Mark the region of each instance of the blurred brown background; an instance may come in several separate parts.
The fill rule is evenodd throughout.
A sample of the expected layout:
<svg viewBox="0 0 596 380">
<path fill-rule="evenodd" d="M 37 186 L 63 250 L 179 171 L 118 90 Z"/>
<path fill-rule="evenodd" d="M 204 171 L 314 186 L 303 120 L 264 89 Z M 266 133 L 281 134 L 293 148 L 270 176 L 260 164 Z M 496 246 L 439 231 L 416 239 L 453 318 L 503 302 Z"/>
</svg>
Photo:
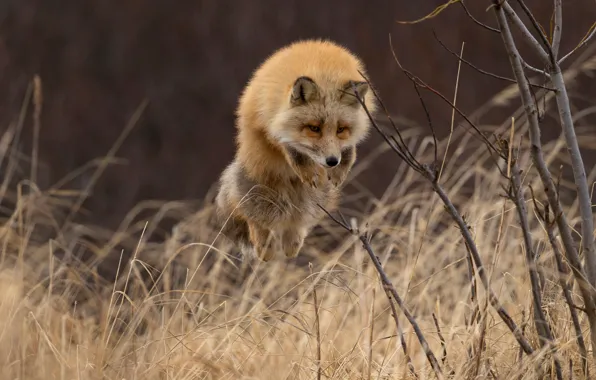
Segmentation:
<svg viewBox="0 0 596 380">
<path fill-rule="evenodd" d="M 89 2 L 77 0 L 2 0 L 0 4 L 0 132 L 17 119 L 28 84 L 36 73 L 42 78 L 44 99 L 40 138 L 40 187 L 48 188 L 65 175 L 93 159 L 106 154 L 139 104 L 146 98 L 150 102 L 142 117 L 117 154 L 125 162 L 109 166 L 85 206 L 90 212 L 82 219 L 114 228 L 129 210 L 141 200 L 201 199 L 233 156 L 234 111 L 238 94 L 257 65 L 276 49 L 299 38 L 320 37 L 333 39 L 357 53 L 367 65 L 370 77 L 394 114 L 424 123 L 424 114 L 411 84 L 397 68 L 389 47 L 389 33 L 403 64 L 445 94 L 452 94 L 458 62 L 436 42 L 432 34 L 432 28 L 451 49 L 459 51 L 462 42 L 466 42 L 465 57 L 484 69 L 505 76 L 512 76 L 500 36 L 483 29 L 470 20 L 457 3 L 435 18 L 418 25 L 400 25 L 395 21 L 419 19 L 445 0 L 382 0 L 368 1 L 268 0 L 166 1 L 162 0 Z M 458 101 L 463 110 L 471 112 L 508 84 L 463 66 Z M 593 0 L 564 0 L 563 53 L 575 46 L 596 18 L 596 5 Z M 386 154 L 361 178 L 374 192 L 382 192 L 398 163 L 394 156 Z M 436 127 L 443 137 L 450 127 L 450 109 L 428 96 Z M 488 1 L 470 0 L 468 7 L 477 19 L 492 26 L 496 24 Z M 541 22 L 547 27 L 553 1 L 526 0 Z M 584 97 L 573 100 L 580 109 L 590 104 L 596 92 L 589 80 L 576 91 Z M 30 152 L 33 127 L 29 115 L 22 136 L 22 152 Z M 544 127 L 546 137 L 556 137 L 559 132 L 558 124 L 547 121 Z M 479 121 L 501 123 L 509 114 L 494 112 Z M 362 154 L 381 142 L 380 138 L 373 133 Z M 90 177 L 83 176 L 68 187 L 81 188 Z"/>
</svg>

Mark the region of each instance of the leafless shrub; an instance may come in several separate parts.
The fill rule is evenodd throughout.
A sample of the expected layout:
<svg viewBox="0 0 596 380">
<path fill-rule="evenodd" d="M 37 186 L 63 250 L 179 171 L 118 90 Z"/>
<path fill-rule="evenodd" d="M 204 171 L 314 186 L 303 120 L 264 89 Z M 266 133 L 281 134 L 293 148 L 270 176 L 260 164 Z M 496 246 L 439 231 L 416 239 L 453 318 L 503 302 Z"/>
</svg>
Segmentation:
<svg viewBox="0 0 596 380">
<path fill-rule="evenodd" d="M 507 0 L 493 0 L 492 8 L 497 18 L 498 28 L 486 26 L 473 19 L 476 23 L 501 35 L 506 50 L 509 55 L 514 79 L 494 75 L 478 68 L 452 52 L 458 59 L 482 73 L 499 79 L 517 83 L 529 126 L 530 154 L 546 193 L 548 204 L 554 213 L 554 222 L 545 211 L 539 212 L 540 220 L 547 224 L 547 234 L 556 259 L 558 271 L 564 274 L 564 266 L 561 260 L 553 230 L 555 222 L 561 236 L 566 256 L 580 289 L 584 305 L 582 309 L 589 320 L 592 346 L 596 346 L 596 314 L 594 292 L 596 285 L 596 252 L 594 240 L 594 227 L 590 192 L 575 130 L 564 78 L 560 64 L 595 35 L 595 28 L 569 53 L 562 58 L 558 58 L 562 32 L 562 1 L 554 0 L 554 19 L 551 39 L 547 38 L 543 28 L 538 24 L 531 11 L 522 0 L 516 0 L 538 36 L 538 41 L 528 29 Z M 470 268 L 471 273 L 475 271 L 488 295 L 489 302 L 515 337 L 522 351 L 533 357 L 537 352 L 508 313 L 504 309 L 492 288 L 479 252 L 468 225 L 440 183 L 440 169 L 442 165 L 438 162 L 437 143 L 430 115 L 419 89 L 424 89 L 445 101 L 464 119 L 484 145 L 508 184 L 503 187 L 505 194 L 515 205 L 523 237 L 525 254 L 532 291 L 532 311 L 534 324 L 542 349 L 551 354 L 556 378 L 563 379 L 563 374 L 556 342 L 550 325 L 545 315 L 542 297 L 543 292 L 522 181 L 522 171 L 519 165 L 519 148 L 514 148 L 515 132 L 512 124 L 510 139 L 490 139 L 453 103 L 414 74 L 403 67 L 396 56 L 396 62 L 401 70 L 412 82 L 426 114 L 434 141 L 434 160 L 429 164 L 421 163 L 410 150 L 381 100 L 377 97 L 393 129 L 393 134 L 384 131 L 369 112 L 369 117 L 374 127 L 400 159 L 427 181 L 443 203 L 447 212 L 458 226 L 475 268 Z M 581 262 L 553 177 L 547 166 L 540 138 L 540 116 L 536 96 L 532 91 L 532 85 L 554 93 L 561 125 L 571 160 L 581 217 L 582 242 L 585 267 Z M 340 220 L 333 219 L 351 232 L 356 233 L 373 261 L 391 302 L 392 294 L 416 331 L 416 321 L 412 318 L 407 306 L 397 297 L 397 293 L 370 247 L 371 233 L 356 231 Z M 567 281 L 561 278 L 560 283 L 571 314 L 581 356 L 583 374 L 588 377 L 587 352 Z M 526 41 L 539 56 L 544 69 L 535 68 L 524 61 L 511 33 L 510 24 L 518 29 Z M 441 378 L 442 372 L 434 354 L 428 348 L 423 335 L 416 333 L 437 376 Z M 540 74 L 550 84 L 546 86 L 531 84 L 525 75 L 525 69 Z M 435 10 L 434 16 L 455 1 L 451 1 Z M 461 0 L 460 2 L 467 14 L 473 18 Z M 543 367 L 536 366 L 537 373 L 542 373 Z M 365 105 L 356 92 L 356 96 L 366 110 Z M 503 169 L 499 159 L 505 164 Z M 595 359 L 596 351 L 592 350 Z M 473 294 L 475 288 L 472 281 Z"/>
</svg>

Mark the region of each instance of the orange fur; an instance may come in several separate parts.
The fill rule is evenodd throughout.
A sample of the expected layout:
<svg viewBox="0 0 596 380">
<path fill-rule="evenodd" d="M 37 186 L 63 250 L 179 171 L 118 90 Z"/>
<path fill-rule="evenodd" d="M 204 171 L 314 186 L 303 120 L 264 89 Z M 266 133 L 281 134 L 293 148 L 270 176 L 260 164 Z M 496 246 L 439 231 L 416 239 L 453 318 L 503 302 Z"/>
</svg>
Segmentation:
<svg viewBox="0 0 596 380">
<path fill-rule="evenodd" d="M 282 48 L 269 57 L 255 72 L 242 93 L 236 113 L 238 134 L 236 138 L 237 150 L 234 160 L 222 174 L 217 198 L 218 214 L 223 220 L 233 214 L 233 223 L 222 230 L 245 252 L 255 250 L 258 257 L 264 260 L 271 260 L 276 250 L 282 250 L 289 258 L 297 255 L 307 234 L 324 214 L 318 205 L 332 211 L 337 206 L 342 185 L 356 158 L 355 146 L 366 138 L 370 128 L 370 122 L 366 113 L 354 96 L 354 88 L 362 96 L 370 112 L 374 112 L 376 108 L 372 93 L 360 73 L 366 74 L 363 63 L 348 50 L 330 41 L 318 40 L 298 41 Z"/>
</svg>

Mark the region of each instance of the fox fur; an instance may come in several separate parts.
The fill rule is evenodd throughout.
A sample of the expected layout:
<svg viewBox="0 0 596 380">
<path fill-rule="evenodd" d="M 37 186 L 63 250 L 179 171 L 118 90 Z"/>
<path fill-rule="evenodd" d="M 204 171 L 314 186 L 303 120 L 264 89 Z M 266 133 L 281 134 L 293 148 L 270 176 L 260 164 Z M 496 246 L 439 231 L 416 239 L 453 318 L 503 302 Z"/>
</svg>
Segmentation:
<svg viewBox="0 0 596 380">
<path fill-rule="evenodd" d="M 337 208 L 342 186 L 356 159 L 356 146 L 366 138 L 370 128 L 370 121 L 366 112 L 355 96 L 354 88 L 371 113 L 376 109 L 373 95 L 362 75 L 366 75 L 365 67 L 359 58 L 342 46 L 327 40 L 304 40 L 295 42 L 276 51 L 257 68 L 241 95 L 236 113 L 236 153 L 234 159 L 221 174 L 216 201 L 218 219 L 222 222 L 222 233 L 236 244 L 244 254 L 255 253 L 262 261 L 269 261 L 280 250 L 289 258 L 297 256 L 307 235 L 325 214 L 320 205 L 330 212 Z"/>
</svg>

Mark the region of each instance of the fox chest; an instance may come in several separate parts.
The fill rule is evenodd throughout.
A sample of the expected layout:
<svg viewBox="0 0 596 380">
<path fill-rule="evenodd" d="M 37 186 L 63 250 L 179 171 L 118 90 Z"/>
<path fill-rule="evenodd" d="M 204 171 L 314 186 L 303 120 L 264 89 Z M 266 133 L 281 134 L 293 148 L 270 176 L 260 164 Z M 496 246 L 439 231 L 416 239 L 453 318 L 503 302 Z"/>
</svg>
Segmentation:
<svg viewBox="0 0 596 380">
<path fill-rule="evenodd" d="M 325 184 L 316 188 L 308 185 L 300 185 L 290 188 L 278 194 L 284 201 L 296 206 L 290 208 L 290 219 L 300 220 L 305 219 L 319 219 L 325 214 L 321 207 L 327 209 L 334 208 L 338 201 L 339 195 L 339 191 L 330 184 Z"/>
<path fill-rule="evenodd" d="M 309 184 L 305 184 L 297 180 L 279 180 L 258 182 L 248 178 L 243 171 L 239 170 L 236 174 L 236 197 L 238 202 L 245 215 L 250 218 L 264 220 L 286 226 L 294 224 L 310 224 L 315 223 L 326 214 L 321 208 L 322 207 L 330 211 L 336 207 L 339 199 L 339 190 L 329 182 L 325 182 L 315 187 Z"/>
</svg>

